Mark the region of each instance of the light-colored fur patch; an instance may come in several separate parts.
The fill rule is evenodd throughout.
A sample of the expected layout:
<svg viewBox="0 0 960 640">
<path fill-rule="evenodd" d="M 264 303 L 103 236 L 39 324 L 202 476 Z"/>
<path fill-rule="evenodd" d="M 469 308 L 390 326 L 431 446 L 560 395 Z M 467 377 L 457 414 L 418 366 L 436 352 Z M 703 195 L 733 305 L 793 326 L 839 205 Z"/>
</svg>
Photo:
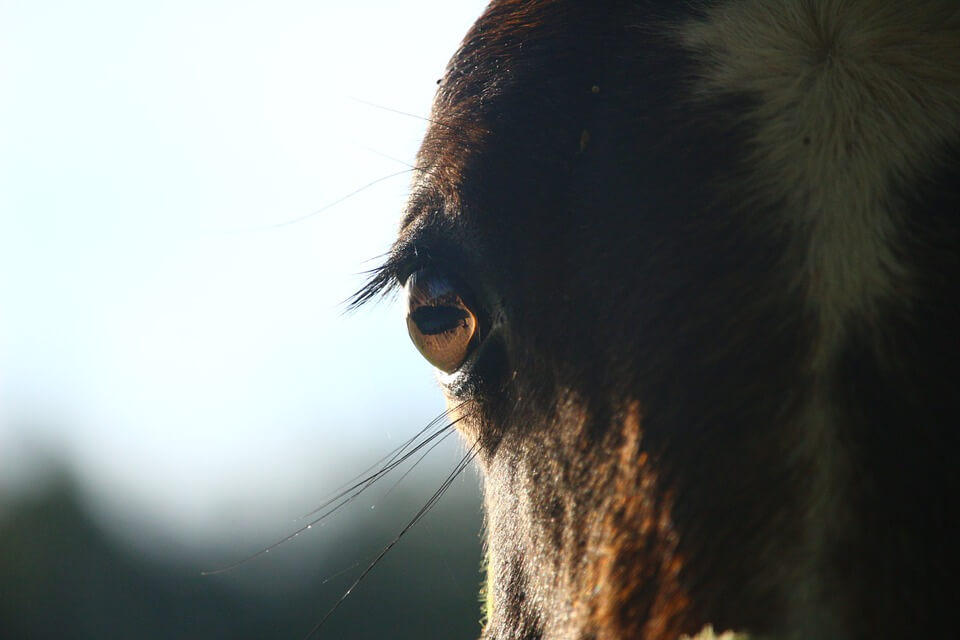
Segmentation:
<svg viewBox="0 0 960 640">
<path fill-rule="evenodd" d="M 708 11 L 707 20 L 687 26 L 683 34 L 686 45 L 695 50 L 704 64 L 702 92 L 747 94 L 759 102 L 742 116 L 756 127 L 749 169 L 754 170 L 755 190 L 771 202 L 783 202 L 786 219 L 808 242 L 806 269 L 801 281 L 820 320 L 820 340 L 815 366 L 826 364 L 843 337 L 850 313 L 872 314 L 877 302 L 897 295 L 901 282 L 910 276 L 891 251 L 898 241 L 897 212 L 890 209 L 890 179 L 911 179 L 929 168 L 944 141 L 960 133 L 960 5 L 954 0 L 900 2 L 895 0 L 735 0 Z"/>
<path fill-rule="evenodd" d="M 908 185 L 936 163 L 946 141 L 960 134 L 960 5 L 954 0 L 733 0 L 708 9 L 703 19 L 683 27 L 678 36 L 702 63 L 702 74 L 694 90 L 703 101 L 725 95 L 745 95 L 755 102 L 739 116 L 754 131 L 745 168 L 755 201 L 779 205 L 783 219 L 771 222 L 789 230 L 804 264 L 795 279 L 816 321 L 817 335 L 809 366 L 814 390 L 799 426 L 804 436 L 796 455 L 812 465 L 802 561 L 792 568 L 792 616 L 796 637 L 839 638 L 821 579 L 825 551 L 844 526 L 844 474 L 855 473 L 837 438 L 838 423 L 827 399 L 835 359 L 849 334 L 854 319 L 877 325 L 884 305 L 909 305 L 911 270 L 897 251 L 905 236 L 891 188 L 898 183 Z"/>
</svg>

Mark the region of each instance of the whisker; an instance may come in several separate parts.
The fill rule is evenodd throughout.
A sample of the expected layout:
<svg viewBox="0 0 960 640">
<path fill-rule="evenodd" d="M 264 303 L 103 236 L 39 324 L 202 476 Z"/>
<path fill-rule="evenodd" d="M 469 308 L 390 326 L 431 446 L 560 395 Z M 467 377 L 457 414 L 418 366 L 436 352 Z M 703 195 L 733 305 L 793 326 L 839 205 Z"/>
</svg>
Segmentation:
<svg viewBox="0 0 960 640">
<path fill-rule="evenodd" d="M 287 535 L 253 554 L 220 568 L 201 572 L 201 576 L 212 576 L 228 572 L 266 554 L 316 526 L 354 500 L 373 484 L 412 457 L 446 432 L 451 433 L 453 427 L 466 416 L 458 417 L 439 428 L 407 452 L 402 453 L 410 444 L 448 415 L 446 410 L 415 436 L 402 445 L 390 458 L 388 462 L 375 472 L 339 491 L 311 512 L 302 516 L 300 520 L 319 513 L 317 516 Z"/>
<path fill-rule="evenodd" d="M 384 259 L 389 257 L 390 253 L 386 252 L 366 259 L 361 260 L 360 264 L 378 263 L 382 262 Z M 375 270 L 376 266 L 374 268 L 366 271 L 361 272 L 354 275 L 359 275 L 368 274 Z"/>
<path fill-rule="evenodd" d="M 292 219 L 273 224 L 259 226 L 226 233 L 228 236 L 249 233 L 268 231 L 296 224 L 302 222 L 318 215 L 354 197 L 367 189 L 387 180 L 412 173 L 412 172 L 422 170 L 415 166 L 410 166 L 410 168 L 383 176 L 364 185 L 334 200 L 311 212 Z"/>
<path fill-rule="evenodd" d="M 309 512 L 301 516 L 298 520 L 308 518 L 362 485 L 373 482 L 396 467 L 397 458 L 410 446 L 425 433 L 449 417 L 450 410 L 445 410 L 431 421 L 415 435 L 368 467 L 359 474 L 336 489 L 331 496 L 327 498 L 318 506 Z M 426 443 L 433 439 L 437 434 L 433 434 L 400 461 L 401 462 L 418 450 Z M 438 433 L 453 426 L 456 420 L 438 429 Z M 368 475 L 370 471 L 379 466 L 379 471 Z"/>
<path fill-rule="evenodd" d="M 360 562 L 355 562 L 347 567 L 329 576 L 321 582 L 321 586 L 326 584 L 332 580 L 350 571 L 359 566 Z"/>
<path fill-rule="evenodd" d="M 479 452 L 479 441 L 476 442 L 457 464 L 441 485 L 413 517 L 394 538 L 390 541 L 364 570 L 333 606 L 313 628 L 302 639 L 307 640 L 315 635 L 352 592 L 408 531 L 420 521 L 426 513 L 430 511 L 452 484 L 474 459 Z"/>
<path fill-rule="evenodd" d="M 332 208 L 353 197 L 369 188 L 387 180 L 416 171 L 416 166 L 384 176 L 368 183 L 312 212 L 294 219 L 262 227 L 256 230 L 271 230 L 299 223 L 303 221 L 311 218 Z"/>
<path fill-rule="evenodd" d="M 445 433 L 440 439 L 429 447 L 400 477 L 384 494 L 381 498 L 382 500 L 389 496 L 403 481 L 432 451 L 455 432 L 451 430 Z"/>
<path fill-rule="evenodd" d="M 419 170 L 420 168 L 406 161 L 384 153 L 370 147 L 364 146 L 360 146 L 358 147 L 368 152 L 396 163 L 401 164 L 413 170 Z"/>
<path fill-rule="evenodd" d="M 400 110 L 371 102 L 358 98 L 350 98 L 354 101 L 373 108 L 419 120 L 429 124 L 445 127 L 449 129 L 456 129 L 453 125 L 439 121 L 434 120 L 428 117 Z"/>
</svg>

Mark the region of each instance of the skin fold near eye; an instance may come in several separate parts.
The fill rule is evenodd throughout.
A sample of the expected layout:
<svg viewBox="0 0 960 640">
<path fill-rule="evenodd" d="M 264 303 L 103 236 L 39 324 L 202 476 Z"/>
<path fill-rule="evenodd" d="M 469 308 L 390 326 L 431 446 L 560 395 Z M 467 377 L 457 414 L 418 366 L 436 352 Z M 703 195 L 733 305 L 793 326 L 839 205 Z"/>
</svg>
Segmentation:
<svg viewBox="0 0 960 640">
<path fill-rule="evenodd" d="M 406 282 L 407 306 L 407 325 L 409 334 L 415 346 L 432 365 L 444 372 L 451 373 L 459 368 L 467 358 L 474 344 L 478 325 L 476 315 L 466 304 L 458 291 L 450 281 L 433 271 L 425 269 L 411 275 Z"/>
</svg>

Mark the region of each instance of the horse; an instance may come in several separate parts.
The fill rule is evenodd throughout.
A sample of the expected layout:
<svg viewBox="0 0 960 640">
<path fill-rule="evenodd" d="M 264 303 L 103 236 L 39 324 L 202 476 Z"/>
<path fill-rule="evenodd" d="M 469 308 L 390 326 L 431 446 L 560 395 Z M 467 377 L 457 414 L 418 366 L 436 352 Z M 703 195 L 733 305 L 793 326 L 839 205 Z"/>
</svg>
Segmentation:
<svg viewBox="0 0 960 640">
<path fill-rule="evenodd" d="M 407 327 L 417 348 L 436 368 L 451 414 L 483 475 L 487 585 L 483 640 L 671 640 L 725 633 L 727 637 L 834 640 L 944 636 L 960 606 L 955 580 L 960 566 L 950 518 L 960 491 L 956 362 L 960 362 L 960 6 L 952 0 L 642 0 L 494 0 L 470 30 L 439 81 L 397 241 L 357 302 L 397 288 L 407 292 Z"/>
</svg>

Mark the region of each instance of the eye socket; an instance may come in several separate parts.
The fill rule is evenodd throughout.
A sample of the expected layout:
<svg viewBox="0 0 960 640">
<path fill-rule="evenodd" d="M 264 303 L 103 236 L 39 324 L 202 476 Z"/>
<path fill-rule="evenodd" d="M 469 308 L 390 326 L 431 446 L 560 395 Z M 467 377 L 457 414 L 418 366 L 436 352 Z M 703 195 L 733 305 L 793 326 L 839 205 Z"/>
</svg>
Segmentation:
<svg viewBox="0 0 960 640">
<path fill-rule="evenodd" d="M 405 288 L 407 297 L 407 325 L 409 334 L 415 346 L 432 365 L 448 374 L 456 371 L 465 361 L 476 342 L 478 322 L 476 313 L 465 303 L 456 285 L 432 269 L 426 268 L 413 273 L 407 280 Z"/>
</svg>

